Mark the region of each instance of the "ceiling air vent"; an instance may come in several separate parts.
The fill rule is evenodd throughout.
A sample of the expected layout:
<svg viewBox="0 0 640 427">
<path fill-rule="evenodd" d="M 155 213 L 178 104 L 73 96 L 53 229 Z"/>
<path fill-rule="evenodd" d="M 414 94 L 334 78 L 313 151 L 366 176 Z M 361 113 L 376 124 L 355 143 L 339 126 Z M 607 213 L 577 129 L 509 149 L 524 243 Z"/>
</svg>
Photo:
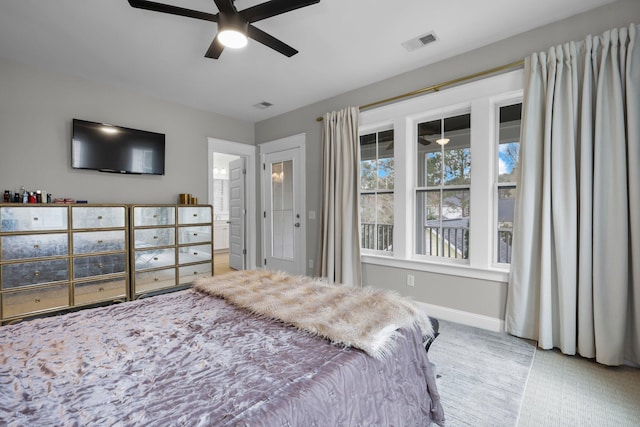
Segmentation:
<svg viewBox="0 0 640 427">
<path fill-rule="evenodd" d="M 262 102 L 252 105 L 256 108 L 261 109 L 265 109 L 273 105 L 272 103 L 266 101 L 262 101 Z"/>
<path fill-rule="evenodd" d="M 423 47 L 438 40 L 437 36 L 436 36 L 434 31 L 429 32 L 402 43 L 402 45 L 406 50 L 410 52 Z"/>
</svg>

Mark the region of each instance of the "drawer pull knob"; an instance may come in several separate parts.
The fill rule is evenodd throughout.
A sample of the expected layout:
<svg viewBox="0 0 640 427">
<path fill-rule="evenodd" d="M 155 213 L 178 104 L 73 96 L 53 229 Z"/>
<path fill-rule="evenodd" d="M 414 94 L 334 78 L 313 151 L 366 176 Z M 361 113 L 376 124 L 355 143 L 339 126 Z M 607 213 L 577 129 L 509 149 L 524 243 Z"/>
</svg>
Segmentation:
<svg viewBox="0 0 640 427">
<path fill-rule="evenodd" d="M 39 249 L 39 245 L 37 244 L 35 244 L 34 247 L 34 249 Z"/>
<path fill-rule="evenodd" d="M 158 260 L 158 257 L 155 257 L 153 258 L 155 262 L 156 261 Z"/>
<path fill-rule="evenodd" d="M 153 217 L 153 218 L 157 218 L 158 216 L 158 214 L 154 214 Z"/>
<path fill-rule="evenodd" d="M 38 221 L 39 218 L 38 217 L 34 217 L 33 219 L 34 221 Z"/>
<path fill-rule="evenodd" d="M 196 252 L 195 250 L 193 253 L 194 256 L 197 256 L 198 254 L 197 250 Z"/>
<path fill-rule="evenodd" d="M 198 215 L 199 214 L 195 213 L 194 212 L 193 217 L 197 217 Z"/>
<path fill-rule="evenodd" d="M 100 244 L 104 243 L 103 240 L 98 240 L 98 242 L 96 243 Z"/>
<path fill-rule="evenodd" d="M 153 239 L 158 239 L 158 236 L 153 236 Z"/>
<path fill-rule="evenodd" d="M 198 233 L 193 233 L 193 236 L 198 236 Z"/>
<path fill-rule="evenodd" d="M 40 272 L 39 271 L 35 271 L 34 274 L 34 276 L 39 276 Z"/>
<path fill-rule="evenodd" d="M 101 216 L 100 214 L 97 218 L 98 220 L 102 220 L 103 218 L 102 214 Z"/>
<path fill-rule="evenodd" d="M 103 264 L 101 263 L 99 263 L 98 266 L 98 268 L 103 268 Z"/>
<path fill-rule="evenodd" d="M 103 292 L 105 289 L 102 287 L 100 287 L 99 290 L 101 292 Z"/>
<path fill-rule="evenodd" d="M 36 303 L 40 303 L 41 300 L 36 298 L 35 300 L 34 298 L 34 302 Z"/>
<path fill-rule="evenodd" d="M 159 278 L 155 277 L 157 278 L 154 278 L 154 281 L 157 282 L 159 281 Z"/>
<path fill-rule="evenodd" d="M 196 275 L 199 273 L 196 271 L 194 271 L 193 274 Z"/>
</svg>

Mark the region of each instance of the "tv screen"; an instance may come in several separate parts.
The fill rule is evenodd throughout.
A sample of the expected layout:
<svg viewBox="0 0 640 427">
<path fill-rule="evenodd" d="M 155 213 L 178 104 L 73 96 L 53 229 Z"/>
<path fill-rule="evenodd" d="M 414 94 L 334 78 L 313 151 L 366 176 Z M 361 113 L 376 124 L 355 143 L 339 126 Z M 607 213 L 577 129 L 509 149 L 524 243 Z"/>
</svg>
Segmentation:
<svg viewBox="0 0 640 427">
<path fill-rule="evenodd" d="M 72 168 L 97 170 L 104 172 L 135 174 L 143 174 L 164 175 L 165 151 L 165 135 L 158 133 L 76 119 L 73 119 L 72 130 L 72 141 L 71 160 Z"/>
</svg>

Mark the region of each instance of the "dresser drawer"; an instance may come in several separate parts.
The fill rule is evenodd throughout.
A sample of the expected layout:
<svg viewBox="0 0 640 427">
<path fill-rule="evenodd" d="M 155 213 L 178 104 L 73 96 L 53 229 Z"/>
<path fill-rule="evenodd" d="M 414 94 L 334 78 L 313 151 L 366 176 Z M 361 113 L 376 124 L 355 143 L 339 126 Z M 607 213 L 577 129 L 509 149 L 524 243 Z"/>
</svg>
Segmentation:
<svg viewBox="0 0 640 427">
<path fill-rule="evenodd" d="M 179 224 L 190 224 L 207 223 L 211 223 L 212 219 L 212 208 L 208 206 L 179 206 L 178 209 L 178 220 Z"/>
<path fill-rule="evenodd" d="M 187 284 L 193 282 L 196 278 L 205 277 L 210 277 L 212 272 L 212 262 L 187 266 L 183 267 L 179 267 L 179 285 Z"/>
<path fill-rule="evenodd" d="M 162 289 L 175 286 L 176 282 L 176 268 L 171 268 L 169 269 L 158 270 L 147 272 L 140 272 L 135 274 L 135 290 L 136 294 Z"/>
<path fill-rule="evenodd" d="M 77 283 L 74 284 L 74 301 L 75 305 L 82 305 L 118 299 L 126 299 L 127 291 L 127 282 L 126 277 L 121 277 L 119 278 L 87 282 Z"/>
<path fill-rule="evenodd" d="M 126 241 L 125 236 L 125 230 L 115 230 L 111 231 L 81 232 L 75 232 L 73 235 L 73 254 L 84 254 L 125 250 L 125 245 Z"/>
<path fill-rule="evenodd" d="M 32 206 L 12 207 L 0 207 L 0 232 L 42 231 L 66 230 L 68 225 L 68 211 L 67 207 L 59 206 L 44 207 L 40 206 Z"/>
<path fill-rule="evenodd" d="M 206 244 L 204 245 L 187 246 L 179 247 L 178 250 L 179 264 L 184 264 L 198 262 L 210 261 L 212 257 L 212 248 L 211 244 Z"/>
<path fill-rule="evenodd" d="M 50 257 L 57 256 L 64 256 L 69 254 L 68 241 L 68 234 L 64 233 L 48 234 L 18 235 L 1 236 L 1 257 L 2 261 Z"/>
<path fill-rule="evenodd" d="M 134 245 L 136 249 L 152 247 L 175 245 L 175 228 L 170 228 L 138 229 L 134 231 L 134 239 L 135 243 Z"/>
<path fill-rule="evenodd" d="M 168 225 L 175 225 L 175 207 L 166 206 L 158 207 L 153 207 L 134 207 L 133 210 L 134 226 L 145 226 Z"/>
<path fill-rule="evenodd" d="M 75 229 L 100 228 L 123 228 L 125 225 L 125 207 L 101 207 L 92 206 L 80 207 L 74 206 L 72 209 L 72 228 Z"/>
<path fill-rule="evenodd" d="M 135 266 L 136 270 L 141 270 L 145 269 L 158 268 L 169 266 L 174 266 L 176 263 L 176 256 L 175 248 L 166 248 L 164 249 L 140 250 L 135 252 Z"/>
<path fill-rule="evenodd" d="M 194 226 L 192 227 L 179 227 L 178 236 L 179 244 L 203 243 L 212 241 L 212 226 Z"/>
<path fill-rule="evenodd" d="M 63 281 L 69 281 L 69 263 L 68 259 L 58 259 L 56 260 L 51 260 L 28 262 L 12 264 L 5 264 L 0 267 L 2 289 L 11 289 L 25 286 Z"/>
<path fill-rule="evenodd" d="M 12 317 L 54 309 L 60 309 L 69 307 L 69 284 L 61 284 L 59 285 L 43 288 L 23 290 L 16 292 L 7 292 L 2 295 L 2 316 L 4 319 Z"/>
<path fill-rule="evenodd" d="M 126 256 L 123 252 L 118 254 L 101 255 L 76 257 L 73 260 L 73 275 L 75 279 L 111 274 L 126 273 Z"/>
</svg>

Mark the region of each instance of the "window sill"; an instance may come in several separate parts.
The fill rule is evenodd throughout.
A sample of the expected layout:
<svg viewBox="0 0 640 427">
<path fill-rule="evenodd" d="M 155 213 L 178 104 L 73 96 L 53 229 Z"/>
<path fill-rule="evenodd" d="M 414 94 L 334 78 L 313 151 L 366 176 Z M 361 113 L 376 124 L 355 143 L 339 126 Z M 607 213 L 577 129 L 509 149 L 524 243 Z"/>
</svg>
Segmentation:
<svg viewBox="0 0 640 427">
<path fill-rule="evenodd" d="M 478 268 L 467 265 L 444 263 L 413 259 L 399 259 L 381 255 L 362 254 L 361 257 L 361 262 L 365 264 L 378 265 L 433 273 L 499 282 L 507 283 L 509 272 L 508 268 Z"/>
</svg>

